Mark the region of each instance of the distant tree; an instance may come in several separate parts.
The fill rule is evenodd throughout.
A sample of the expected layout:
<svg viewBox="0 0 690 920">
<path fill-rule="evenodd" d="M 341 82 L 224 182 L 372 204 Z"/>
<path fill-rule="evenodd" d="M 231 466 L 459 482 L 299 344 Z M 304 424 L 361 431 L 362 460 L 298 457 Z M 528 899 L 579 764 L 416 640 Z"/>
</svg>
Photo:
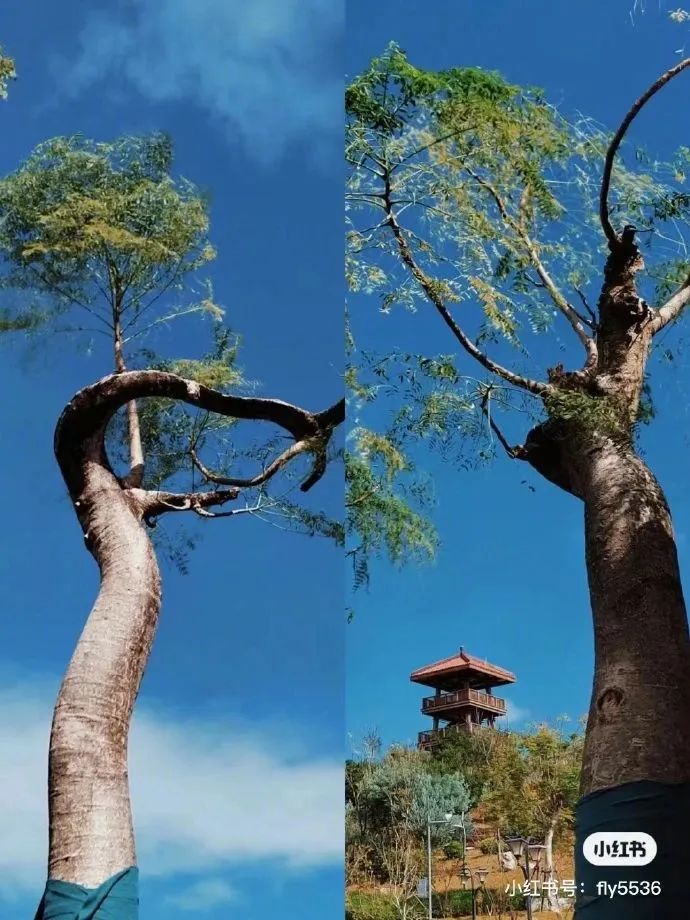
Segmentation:
<svg viewBox="0 0 690 920">
<path fill-rule="evenodd" d="M 381 761 L 365 772 L 359 785 L 360 806 L 367 825 L 374 834 L 377 830 L 403 820 L 418 836 L 421 842 L 425 839 L 428 818 L 435 822 L 444 822 L 444 816 L 449 813 L 459 815 L 469 811 L 470 803 L 469 793 L 463 778 L 457 774 L 434 774 L 429 772 L 427 758 L 418 752 L 405 749 L 393 749 Z M 441 823 L 432 826 L 432 841 L 437 846 L 442 846 L 457 833 L 449 824 Z"/>
<path fill-rule="evenodd" d="M 413 897 L 420 879 L 424 873 L 428 820 L 432 821 L 432 844 L 436 849 L 447 845 L 457 832 L 446 823 L 445 816 L 450 813 L 459 816 L 469 810 L 469 794 L 463 779 L 456 774 L 429 773 L 428 757 L 420 752 L 403 748 L 393 748 L 380 759 L 360 762 L 356 769 L 352 763 L 347 771 L 349 795 L 346 816 L 348 866 L 367 864 L 370 874 L 388 883 L 398 916 L 404 920 L 416 915 L 420 907 Z M 466 829 L 471 830 L 471 822 L 466 817 Z M 363 857 L 364 852 L 370 853 L 367 861 Z"/>
<path fill-rule="evenodd" d="M 566 734 L 561 728 L 539 725 L 534 731 L 506 735 L 507 743 L 491 758 L 482 801 L 486 818 L 494 823 L 503 835 L 514 833 L 533 838 L 545 845 L 544 867 L 549 879 L 555 879 L 553 854 L 555 841 L 566 831 L 572 833 L 580 780 L 583 738 L 579 733 Z M 557 898 L 553 886 L 548 891 L 549 909 L 558 911 Z"/>
<path fill-rule="evenodd" d="M 43 335 L 47 348 L 56 350 L 63 340 L 87 336 L 106 376 L 76 394 L 62 412 L 55 433 L 55 453 L 88 549 L 100 568 L 100 589 L 58 693 L 51 732 L 49 782 L 50 830 L 48 877 L 92 888 L 136 862 L 127 773 L 127 738 L 132 711 L 154 638 L 161 603 L 160 574 L 150 534 L 162 516 L 187 511 L 200 520 L 272 513 L 310 533 L 325 532 L 339 540 L 340 526 L 308 508 L 269 497 L 267 490 L 291 469 L 306 493 L 325 473 L 330 437 L 345 415 L 342 401 L 319 413 L 249 394 L 236 364 L 237 340 L 222 323 L 222 313 L 201 273 L 216 253 L 208 240 L 207 202 L 190 182 L 172 176 L 172 147 L 167 137 L 157 135 L 99 144 L 80 137 L 57 138 L 40 145 L 20 168 L 0 182 L 0 253 L 4 293 L 20 306 L 5 308 L 6 327 Z M 213 346 L 206 357 L 162 358 L 152 350 L 157 330 L 192 313 L 207 318 L 213 328 Z M 269 423 L 277 433 L 265 438 L 242 434 L 238 421 Z M 209 450 L 218 459 L 211 471 L 200 456 Z M 241 507 L 222 510 L 244 497 Z"/>
<path fill-rule="evenodd" d="M 490 773 L 492 759 L 500 746 L 511 743 L 509 734 L 503 732 L 499 732 L 486 728 L 480 728 L 472 733 L 458 732 L 445 735 L 432 751 L 431 769 L 441 773 L 456 772 L 462 776 L 467 785 L 473 806 L 480 802 Z"/>
<path fill-rule="evenodd" d="M 654 418 L 647 364 L 661 333 L 679 319 L 690 299 L 690 267 L 682 240 L 677 245 L 663 227 L 669 221 L 681 236 L 690 216 L 690 197 L 684 187 L 690 153 L 685 146 L 667 163 L 638 152 L 632 169 L 622 166 L 620 148 L 637 115 L 661 88 L 690 65 L 690 59 L 681 61 L 655 81 L 634 104 L 612 136 L 585 118 L 568 121 L 536 90 L 513 86 L 499 75 L 470 67 L 431 72 L 417 68 L 393 45 L 351 82 L 346 94 L 349 232 L 348 279 L 354 295 L 350 308 L 352 351 L 351 390 L 364 426 L 402 453 L 415 455 L 421 442 L 464 463 L 499 449 L 584 503 L 586 557 L 595 635 L 595 675 L 583 757 L 582 796 L 646 780 L 662 799 L 672 793 L 685 803 L 675 819 L 686 824 L 690 766 L 690 638 L 668 502 L 635 445 L 639 425 Z M 405 307 L 417 313 L 419 348 L 400 349 L 392 326 L 388 346 L 373 348 L 360 315 L 368 296 L 386 314 Z M 683 864 L 668 821 L 654 830 L 667 835 L 665 865 L 679 880 Z M 448 354 L 439 355 L 424 346 L 434 318 L 448 335 Z M 684 896 L 671 876 L 655 909 L 670 913 Z M 621 899 L 596 905 L 597 917 L 618 917 L 628 908 Z M 506 434 L 505 425 L 517 428 L 527 416 L 533 425 L 521 444 Z M 386 407 L 392 411 L 390 426 L 380 422 Z M 354 518 L 351 545 L 360 545 Z M 513 539 L 524 537 L 508 522 Z"/>
</svg>

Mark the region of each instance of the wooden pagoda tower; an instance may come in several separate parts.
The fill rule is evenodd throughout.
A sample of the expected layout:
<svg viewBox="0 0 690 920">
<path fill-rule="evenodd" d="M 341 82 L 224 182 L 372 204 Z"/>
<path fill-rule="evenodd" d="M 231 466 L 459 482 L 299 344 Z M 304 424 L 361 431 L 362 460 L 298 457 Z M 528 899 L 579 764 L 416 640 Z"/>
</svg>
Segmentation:
<svg viewBox="0 0 690 920">
<path fill-rule="evenodd" d="M 506 714 L 506 705 L 504 700 L 493 695 L 492 688 L 516 682 L 516 678 L 511 672 L 470 655 L 461 647 L 459 652 L 452 656 L 414 671 L 410 676 L 411 681 L 433 688 L 436 694 L 423 698 L 421 712 L 433 718 L 433 730 L 419 732 L 418 746 L 423 749 L 429 749 L 449 732 L 471 731 L 484 724 L 494 727 L 496 718 Z"/>
</svg>

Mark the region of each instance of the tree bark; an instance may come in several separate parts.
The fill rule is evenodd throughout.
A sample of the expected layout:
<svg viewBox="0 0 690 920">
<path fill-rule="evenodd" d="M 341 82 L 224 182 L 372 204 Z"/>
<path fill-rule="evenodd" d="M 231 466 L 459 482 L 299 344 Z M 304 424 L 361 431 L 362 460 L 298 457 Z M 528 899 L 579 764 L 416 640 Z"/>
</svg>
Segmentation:
<svg viewBox="0 0 690 920">
<path fill-rule="evenodd" d="M 550 422 L 529 436 L 526 447 L 531 463 L 542 475 L 583 500 L 585 511 L 585 549 L 595 639 L 595 675 L 585 743 L 582 794 L 640 779 L 653 779 L 660 782 L 684 782 L 690 780 L 690 647 L 688 624 L 670 512 L 661 487 L 629 441 L 604 437 L 569 441 L 566 435 L 549 435 Z"/>
<path fill-rule="evenodd" d="M 553 856 L 553 845 L 555 830 L 558 820 L 558 814 L 552 818 L 544 840 L 545 848 L 545 872 L 548 885 L 546 899 L 549 910 L 559 914 L 561 913 L 557 892 L 552 890 L 553 884 L 557 879 L 555 874 Z"/>
<path fill-rule="evenodd" d="M 561 413 L 558 400 L 545 401 L 549 420 L 533 430 L 517 454 L 550 480 L 584 502 L 586 558 L 594 630 L 595 672 L 584 749 L 580 800 L 576 814 L 576 871 L 584 887 L 579 888 L 577 917 L 583 913 L 592 920 L 615 920 L 632 915 L 643 918 L 672 914 L 684 898 L 675 879 L 681 878 L 674 857 L 678 827 L 687 822 L 690 775 L 690 639 L 670 512 L 660 486 L 634 448 L 634 429 L 654 327 L 654 315 L 636 292 L 635 276 L 644 266 L 630 226 L 612 248 L 605 268 L 597 331 L 598 364 L 589 374 L 552 372 L 551 381 L 559 389 L 561 401 L 575 391 L 591 413 Z M 660 847 L 657 861 L 647 869 L 604 869 L 587 865 L 581 850 L 587 833 L 611 829 L 651 833 Z M 660 898 L 609 897 L 596 889 L 599 880 L 664 879 Z"/>
<path fill-rule="evenodd" d="M 631 438 L 583 432 L 553 421 L 544 424 L 526 440 L 525 457 L 551 481 L 584 500 L 586 557 L 594 632 L 594 680 L 584 746 L 580 798 L 576 814 L 575 870 L 579 882 L 577 916 L 592 920 L 648 920 L 675 915 L 688 898 L 681 885 L 682 854 L 677 845 L 690 819 L 690 638 L 671 517 L 662 489 L 634 448 Z M 644 867 L 594 867 L 585 862 L 581 848 L 588 834 L 601 831 L 628 831 L 651 834 L 659 850 L 654 862 Z M 598 886 L 626 880 L 660 884 L 661 894 L 636 897 L 603 893 Z"/>
<path fill-rule="evenodd" d="M 632 448 L 607 444 L 592 454 L 583 483 L 585 507 L 586 557 L 594 626 L 595 650 L 595 675 L 586 736 L 582 781 L 582 794 L 639 780 L 675 783 L 690 781 L 690 645 L 686 612 L 669 509 L 659 484 Z"/>
<path fill-rule="evenodd" d="M 134 488 L 142 486 L 144 480 L 145 464 L 138 407 L 136 401 L 132 400 L 126 405 L 128 432 L 128 439 L 130 459 L 130 469 L 126 479 L 126 484 Z M 113 311 L 114 333 L 114 347 L 115 369 L 117 373 L 123 373 L 127 371 L 123 348 L 123 341 L 121 323 L 121 297 L 117 296 Z"/>
<path fill-rule="evenodd" d="M 160 608 L 160 578 L 153 548 L 141 522 L 141 512 L 112 474 L 94 458 L 88 458 L 84 472 L 84 486 L 76 500 L 88 548 L 95 557 L 101 573 L 101 588 L 69 665 L 57 699 L 51 734 L 49 769 L 49 806 L 50 822 L 49 877 L 94 888 L 120 870 L 136 864 L 127 770 L 127 747 L 130 718 L 152 644 Z"/>
<path fill-rule="evenodd" d="M 636 291 L 636 276 L 645 266 L 634 239 L 635 229 L 627 226 L 611 250 L 605 267 L 597 333 L 598 364 L 590 374 L 559 374 L 556 384 L 566 393 L 572 389 L 609 408 L 608 427 L 593 418 L 551 419 L 529 434 L 522 456 L 548 479 L 584 501 L 586 558 L 594 627 L 595 674 L 585 742 L 581 793 L 585 794 L 639 780 L 678 784 L 690 780 L 690 640 L 670 511 L 660 486 L 634 448 L 633 435 L 654 326 L 652 313 Z"/>
</svg>

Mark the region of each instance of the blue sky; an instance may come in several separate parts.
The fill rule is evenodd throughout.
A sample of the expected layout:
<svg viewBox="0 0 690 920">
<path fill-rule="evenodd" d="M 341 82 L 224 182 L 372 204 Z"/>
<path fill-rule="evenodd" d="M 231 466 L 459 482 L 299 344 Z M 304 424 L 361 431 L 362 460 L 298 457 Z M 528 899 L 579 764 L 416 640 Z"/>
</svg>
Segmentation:
<svg viewBox="0 0 690 920">
<path fill-rule="evenodd" d="M 229 4 L 223 0 L 159 3 L 148 0 L 85 4 L 69 0 L 59 4 L 5 4 L 0 15 L 0 44 L 16 58 L 19 77 L 1 110 L 0 174 L 15 169 L 40 140 L 77 131 L 102 141 L 129 133 L 167 130 L 174 140 L 176 169 L 212 194 L 211 235 L 220 253 L 213 271 L 216 298 L 227 310 L 227 321 L 245 338 L 241 364 L 263 392 L 319 410 L 339 397 L 342 386 L 341 266 L 342 254 L 340 145 L 342 133 L 341 9 L 329 0 L 259 0 L 251 4 Z M 211 523 L 185 577 L 165 567 L 162 624 L 140 699 L 131 743 L 132 781 L 142 877 L 142 915 L 153 920 L 188 916 L 192 897 L 210 920 L 238 913 L 248 920 L 276 916 L 315 920 L 342 910 L 342 786 L 344 668 L 341 555 L 333 546 L 240 517 Z M 43 881 L 46 850 L 46 751 L 53 696 L 97 587 L 96 568 L 85 550 L 52 455 L 52 433 L 59 411 L 75 390 L 107 371 L 99 361 L 59 343 L 27 360 L 22 348 L 5 343 L 3 358 L 4 507 L 5 543 L 0 563 L 5 616 L 0 661 L 0 913 L 8 920 L 32 916 Z M 208 343 L 192 326 L 173 329 L 163 347 L 171 355 L 194 358 Z M 342 500 L 342 472 L 335 468 L 319 486 L 318 502 L 337 512 Z"/>
<path fill-rule="evenodd" d="M 434 514 L 442 544 L 435 564 L 393 571 L 385 562 L 373 566 L 371 588 L 353 599 L 357 617 L 348 630 L 347 722 L 353 748 L 366 731 L 377 730 L 385 742 L 414 742 L 418 731 L 431 725 L 419 712 L 424 689 L 408 683 L 411 670 L 454 653 L 460 647 L 517 673 L 517 684 L 497 691 L 510 703 L 506 724 L 519 725 L 567 714 L 575 720 L 588 710 L 593 666 L 593 645 L 584 560 L 582 507 L 579 502 L 539 479 L 525 464 L 512 463 L 499 455 L 494 463 L 475 472 L 458 471 L 421 450 L 414 459 L 431 474 L 437 502 Z M 579 3 L 440 1 L 422 6 L 409 0 L 350 0 L 347 33 L 347 73 L 354 76 L 393 39 L 404 49 L 415 66 L 431 68 L 472 65 L 500 71 L 513 83 L 542 87 L 565 114 L 585 113 L 614 130 L 633 101 L 658 75 L 678 60 L 689 33 L 668 20 L 669 9 L 651 2 L 632 16 L 632 0 L 583 0 Z M 690 516 L 687 485 L 688 436 L 687 389 L 690 371 L 682 324 L 664 342 L 677 352 L 672 366 L 654 362 L 651 373 L 658 418 L 642 434 L 642 446 L 671 503 L 684 573 L 690 566 L 688 535 Z M 451 352 L 453 343 L 427 313 L 378 315 L 375 301 L 353 304 L 355 331 L 370 349 L 382 349 L 386 342 L 432 354 Z M 633 138 L 661 155 L 688 141 L 687 120 L 690 81 L 680 79 L 651 104 L 635 125 Z M 509 436 L 519 443 L 527 432 L 519 423 L 508 423 Z M 471 374 L 473 365 L 460 359 L 460 366 Z"/>
</svg>

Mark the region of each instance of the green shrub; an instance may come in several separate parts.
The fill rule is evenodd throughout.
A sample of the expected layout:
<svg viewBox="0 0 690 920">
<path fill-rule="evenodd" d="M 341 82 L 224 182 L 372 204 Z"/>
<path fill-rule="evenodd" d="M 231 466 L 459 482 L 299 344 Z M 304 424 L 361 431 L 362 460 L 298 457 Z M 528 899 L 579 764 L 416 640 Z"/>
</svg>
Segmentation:
<svg viewBox="0 0 690 920">
<path fill-rule="evenodd" d="M 365 892 L 352 892 L 347 894 L 346 903 L 346 920 L 398 920 L 398 914 L 392 899 L 384 895 Z"/>
<path fill-rule="evenodd" d="M 448 859 L 462 859 L 463 855 L 463 844 L 458 840 L 450 840 L 443 847 L 443 852 L 447 860 Z"/>
<path fill-rule="evenodd" d="M 498 852 L 498 843 L 496 837 L 489 837 L 479 840 L 478 847 L 482 854 L 487 855 L 496 855 Z"/>
</svg>

